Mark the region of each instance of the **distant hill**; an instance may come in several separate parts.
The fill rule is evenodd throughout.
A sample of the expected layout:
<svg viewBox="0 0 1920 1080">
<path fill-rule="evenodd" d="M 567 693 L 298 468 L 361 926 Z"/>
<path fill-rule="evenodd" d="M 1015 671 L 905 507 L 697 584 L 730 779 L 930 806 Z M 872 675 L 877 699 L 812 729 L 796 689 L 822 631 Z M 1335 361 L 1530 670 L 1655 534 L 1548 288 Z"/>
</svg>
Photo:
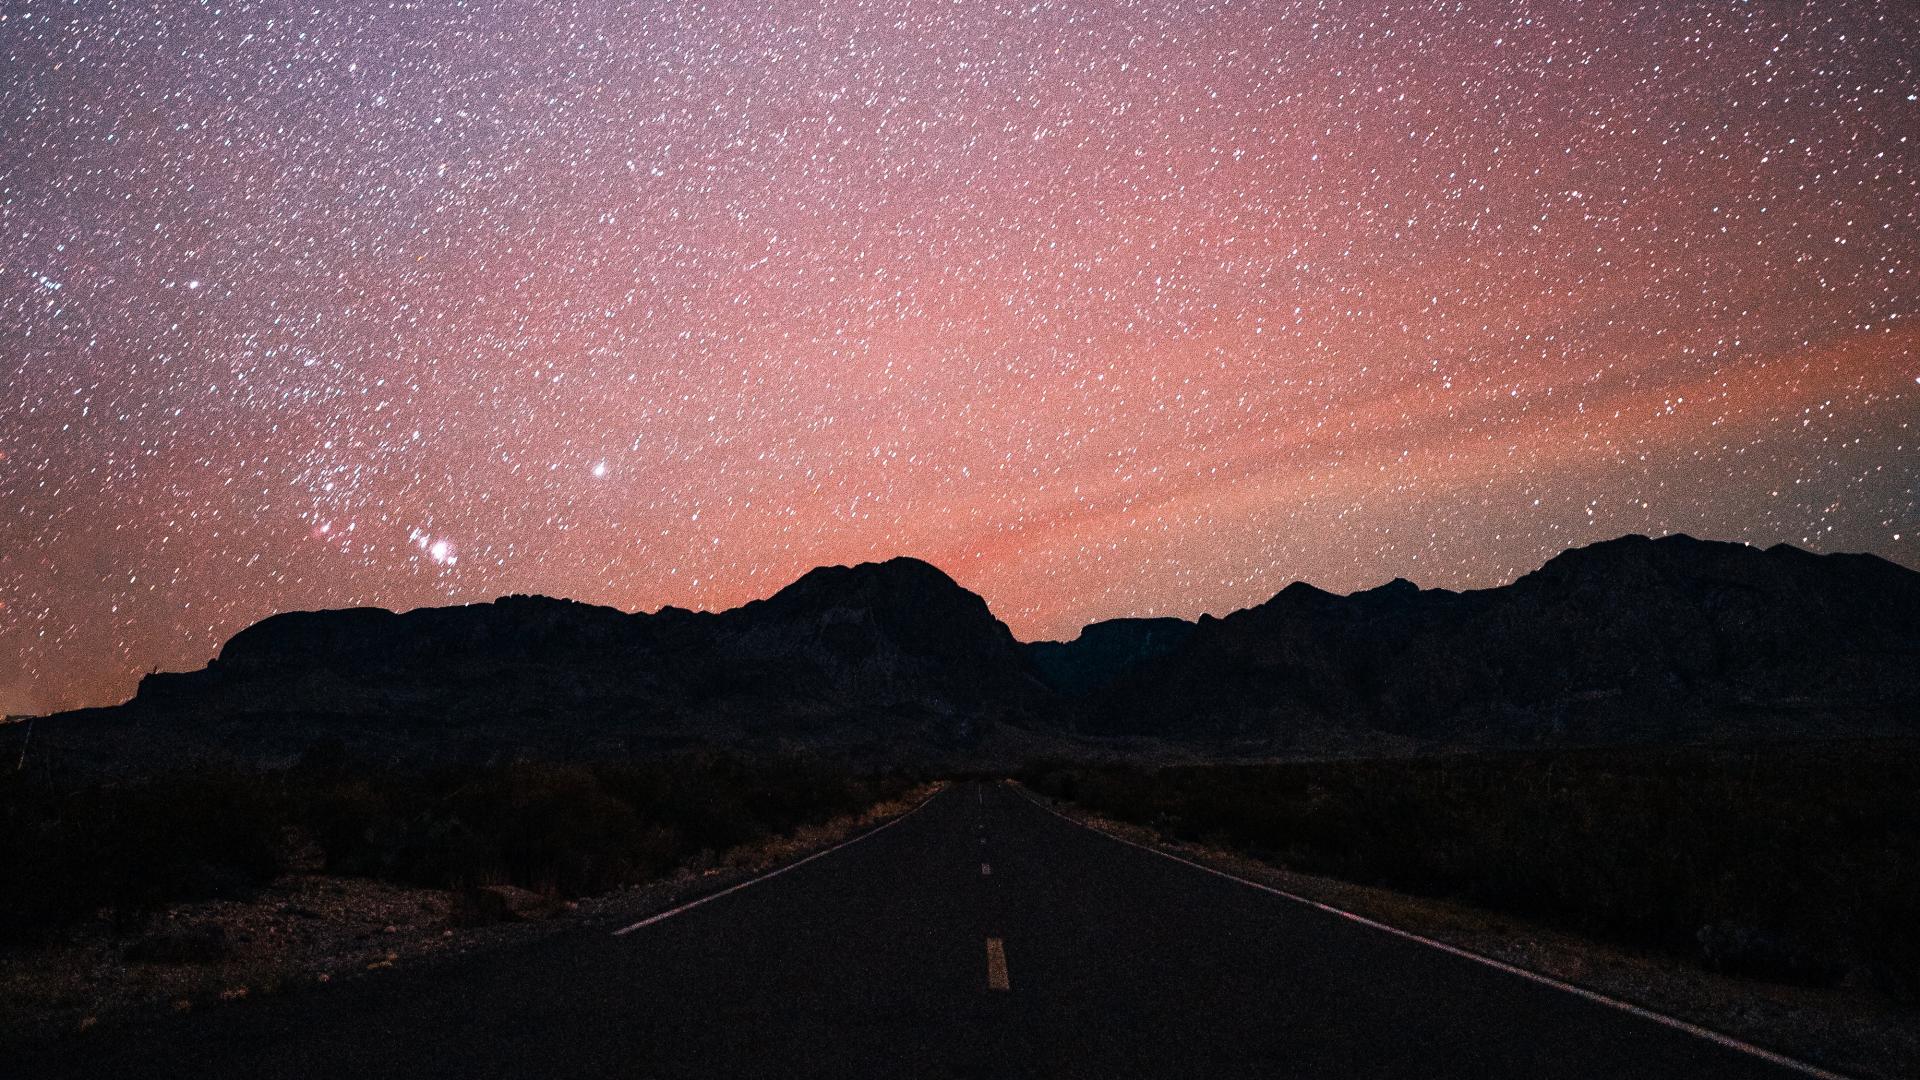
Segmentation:
<svg viewBox="0 0 1920 1080">
<path fill-rule="evenodd" d="M 494 760 L 515 756 L 619 758 L 701 747 L 812 752 L 889 761 L 1008 760 L 1034 754 L 1264 755 L 1911 732 L 1920 700 L 1920 574 L 1875 557 L 1633 535 L 1564 553 L 1509 586 L 1459 593 L 1395 582 L 1344 597 L 1296 583 L 1261 605 L 1217 619 L 1118 619 L 1088 626 L 1075 641 L 1020 644 L 978 597 L 929 564 L 911 559 L 813 570 L 775 595 L 720 614 L 672 609 L 644 615 L 540 596 L 400 613 L 369 609 L 277 614 L 235 635 L 202 671 L 147 676 L 130 704 L 42 719 L 34 751 L 70 768 L 119 770 L 209 757 L 282 764 L 321 747 L 392 761 Z"/>
<path fill-rule="evenodd" d="M 902 746 L 941 752 L 977 746 L 983 720 L 1042 725 L 1050 697 L 1007 629 L 979 598 L 927 563 L 903 558 L 882 563 L 818 568 L 769 598 L 718 614 L 670 608 L 646 615 L 537 596 L 509 596 L 493 603 L 395 613 L 371 609 L 289 613 L 268 618 L 234 636 L 204 670 L 147 676 L 126 712 L 217 733 L 217 745 L 284 759 L 325 738 L 386 758 L 489 759 L 507 755 L 622 757 L 703 746 L 891 755 Z"/>
<path fill-rule="evenodd" d="M 1203 618 L 1180 648 L 1129 670 L 1100 691 L 1085 711 L 1089 730 L 1285 749 L 1310 746 L 1337 734 L 1368 731 L 1425 744 L 1526 745 L 1553 741 L 1598 742 L 1889 732 L 1914 725 L 1920 697 L 1920 574 L 1870 555 L 1815 555 L 1785 545 L 1766 549 L 1678 537 L 1630 536 L 1566 552 L 1508 586 L 1464 593 L 1422 589 L 1400 580 L 1343 598 L 1297 583 L 1262 605 L 1217 619 Z"/>
<path fill-rule="evenodd" d="M 1036 642 L 1025 645 L 1026 653 L 1047 685 L 1066 695 L 1084 695 L 1108 685 L 1130 670 L 1170 652 L 1185 642 L 1195 628 L 1194 622 L 1173 618 L 1122 618 L 1089 624 L 1073 642 Z"/>
</svg>

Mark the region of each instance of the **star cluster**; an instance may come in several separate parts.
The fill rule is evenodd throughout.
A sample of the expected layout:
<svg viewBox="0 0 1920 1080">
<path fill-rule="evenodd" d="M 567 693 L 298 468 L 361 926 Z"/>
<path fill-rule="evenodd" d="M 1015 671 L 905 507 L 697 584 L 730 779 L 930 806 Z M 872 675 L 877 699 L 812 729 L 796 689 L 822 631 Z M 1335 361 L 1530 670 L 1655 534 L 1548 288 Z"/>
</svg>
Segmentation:
<svg viewBox="0 0 1920 1080">
<path fill-rule="evenodd" d="M 0 27 L 0 708 L 28 712 L 120 700 L 143 670 L 199 666 L 234 631 L 277 610 L 369 604 L 400 608 L 539 591 L 634 609 L 734 606 L 821 564 L 912 553 L 976 589 L 1023 638 L 1069 635 L 1096 617 L 1230 611 L 1300 578 L 1342 591 L 1400 575 L 1437 587 L 1496 585 L 1566 547 L 1637 530 L 1873 552 L 1913 564 L 1920 345 L 1920 11 L 1904 1 L 1803 3 L 1042 0 L 206 2 L 6 0 Z"/>
</svg>

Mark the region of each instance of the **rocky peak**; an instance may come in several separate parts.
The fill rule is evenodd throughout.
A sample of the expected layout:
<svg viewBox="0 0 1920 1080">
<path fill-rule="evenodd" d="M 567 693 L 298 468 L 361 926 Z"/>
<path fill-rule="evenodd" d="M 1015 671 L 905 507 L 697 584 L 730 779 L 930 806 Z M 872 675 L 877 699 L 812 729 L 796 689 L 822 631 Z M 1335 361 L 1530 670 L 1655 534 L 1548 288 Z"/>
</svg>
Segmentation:
<svg viewBox="0 0 1920 1080">
<path fill-rule="evenodd" d="M 1016 645 L 1010 631 L 991 612 L 983 598 L 961 586 L 938 568 L 916 558 L 900 557 L 881 562 L 816 568 L 766 600 L 749 603 L 735 612 L 741 622 L 852 621 L 868 623 L 910 651 L 973 653 L 984 647 L 1011 650 Z"/>
</svg>

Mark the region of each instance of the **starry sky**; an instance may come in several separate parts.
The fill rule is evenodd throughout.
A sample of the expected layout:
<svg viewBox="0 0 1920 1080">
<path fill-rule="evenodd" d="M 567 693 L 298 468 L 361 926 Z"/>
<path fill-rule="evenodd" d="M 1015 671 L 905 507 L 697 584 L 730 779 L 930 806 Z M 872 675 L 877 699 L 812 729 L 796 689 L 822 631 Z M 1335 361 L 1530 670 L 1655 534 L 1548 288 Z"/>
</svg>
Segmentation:
<svg viewBox="0 0 1920 1080">
<path fill-rule="evenodd" d="M 1915 566 L 1920 407 L 1920 10 L 1907 1 L 1790 3 L 1039 0 L 226 2 L 0 0 L 0 710 L 28 713 L 124 699 L 145 670 L 197 668 L 237 629 L 279 610 L 368 604 L 405 608 L 538 591 L 637 610 L 726 607 L 773 592 L 811 566 L 909 554 L 940 564 L 1028 640 L 1120 615 L 1220 613 L 1261 601 L 1297 578 L 1342 592 L 1402 575 L 1428 587 L 1498 585 L 1567 547 L 1637 531 L 1875 552 Z"/>
</svg>

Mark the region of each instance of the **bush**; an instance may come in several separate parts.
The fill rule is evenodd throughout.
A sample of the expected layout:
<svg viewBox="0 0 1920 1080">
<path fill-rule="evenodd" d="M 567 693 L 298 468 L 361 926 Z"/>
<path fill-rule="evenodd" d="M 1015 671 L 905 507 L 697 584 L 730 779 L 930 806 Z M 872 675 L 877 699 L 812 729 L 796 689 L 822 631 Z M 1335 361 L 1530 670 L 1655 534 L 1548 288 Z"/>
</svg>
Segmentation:
<svg viewBox="0 0 1920 1080">
<path fill-rule="evenodd" d="M 161 904 L 245 893 L 285 871 L 301 847 L 317 847 L 327 871 L 452 890 L 511 885 L 556 897 L 575 898 L 659 875 L 691 859 L 860 810 L 907 788 L 902 776 L 855 776 L 811 761 L 742 761 L 724 756 L 699 756 L 647 763 L 598 765 L 534 763 L 406 771 L 359 768 L 332 751 L 306 755 L 293 769 L 260 773 L 205 771 L 64 790 L 14 773 L 0 780 L 0 940 L 19 940 L 102 911 L 124 924 Z"/>
<path fill-rule="evenodd" d="M 1024 775 L 1030 786 L 1116 818 L 1155 827 L 1176 838 L 1220 843 L 1290 868 L 1537 917 L 1594 935 L 1668 950 L 1724 971 L 1778 980 L 1823 983 L 1864 968 L 1887 990 L 1910 999 L 1920 982 L 1920 799 L 1920 745 L 1906 740 L 1729 748 L 1640 748 L 1414 759 L 1165 768 L 1039 766 Z"/>
<path fill-rule="evenodd" d="M 137 785 L 105 785 L 62 793 L 17 774 L 0 781 L 0 881 L 0 934 L 12 935 L 107 909 L 122 917 L 165 902 L 236 895 L 277 874 L 280 865 L 279 808 L 270 789 L 235 776 L 170 775 Z"/>
</svg>

